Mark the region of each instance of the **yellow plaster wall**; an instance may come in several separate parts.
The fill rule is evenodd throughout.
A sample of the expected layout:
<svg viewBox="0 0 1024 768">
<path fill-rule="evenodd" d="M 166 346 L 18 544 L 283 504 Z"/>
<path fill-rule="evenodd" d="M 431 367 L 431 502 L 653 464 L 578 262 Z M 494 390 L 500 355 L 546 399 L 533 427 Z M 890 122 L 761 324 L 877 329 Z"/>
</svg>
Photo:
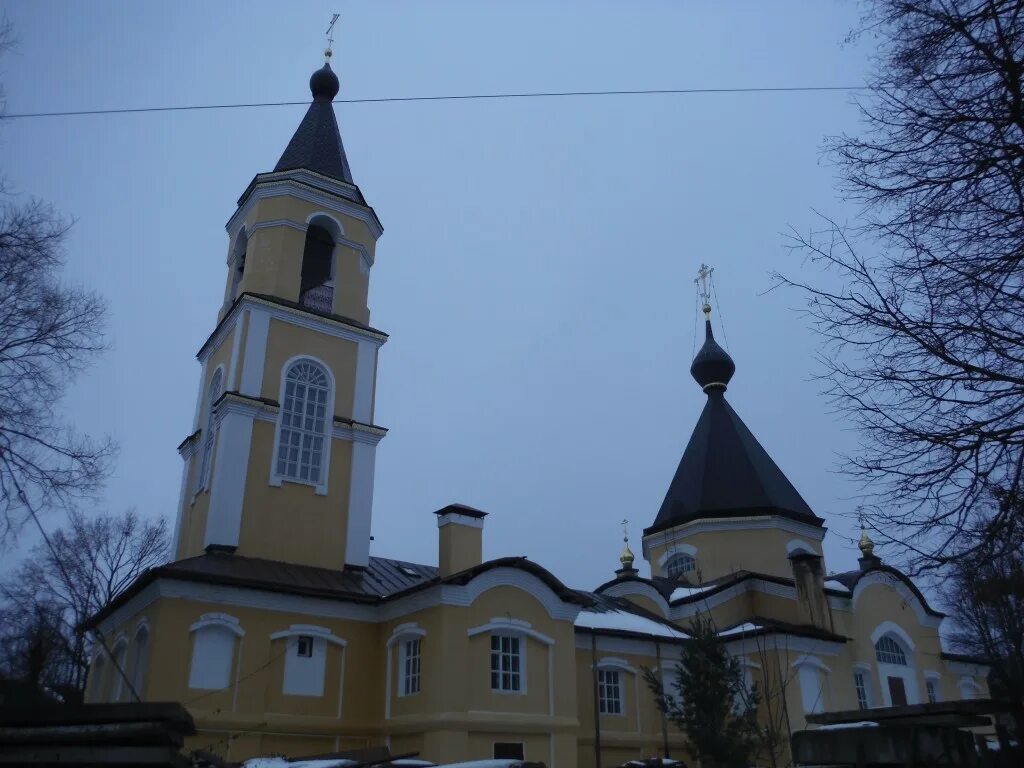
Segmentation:
<svg viewBox="0 0 1024 768">
<path fill-rule="evenodd" d="M 439 544 L 439 568 L 442 576 L 453 574 L 480 564 L 482 560 L 482 547 L 483 529 L 476 527 L 454 523 L 449 523 L 438 528 Z"/>
<path fill-rule="evenodd" d="M 347 512 L 350 483 L 352 442 L 340 439 L 332 439 L 327 494 L 317 495 L 313 486 L 285 481 L 279 486 L 269 485 L 275 426 L 272 422 L 255 421 L 253 427 L 238 554 L 330 568 L 343 568 L 347 533 Z"/>
<path fill-rule="evenodd" d="M 693 580 L 699 583 L 713 580 L 740 570 L 745 570 L 791 578 L 792 572 L 786 550 L 787 543 L 795 539 L 801 540 L 810 545 L 817 554 L 821 555 L 821 543 L 809 537 L 775 529 L 766 529 L 714 531 L 688 534 L 681 527 L 673 541 L 648 548 L 647 555 L 653 575 L 665 575 L 657 560 L 674 545 L 685 543 L 696 548 L 697 574 Z M 666 531 L 654 535 L 659 538 L 666 536 Z"/>
<path fill-rule="evenodd" d="M 356 343 L 328 336 L 316 331 L 287 323 L 271 318 L 269 328 L 263 381 L 261 387 L 261 396 L 281 402 L 281 377 L 285 363 L 295 355 L 304 354 L 318 358 L 328 366 L 334 378 L 335 386 L 334 415 L 351 419 L 353 412 L 356 366 L 358 347 Z"/>
</svg>

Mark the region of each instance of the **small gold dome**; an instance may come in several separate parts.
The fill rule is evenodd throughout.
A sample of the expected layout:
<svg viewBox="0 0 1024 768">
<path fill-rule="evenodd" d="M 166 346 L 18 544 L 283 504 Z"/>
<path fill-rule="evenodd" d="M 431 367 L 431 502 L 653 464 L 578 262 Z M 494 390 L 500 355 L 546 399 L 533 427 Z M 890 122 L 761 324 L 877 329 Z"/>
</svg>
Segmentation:
<svg viewBox="0 0 1024 768">
<path fill-rule="evenodd" d="M 866 529 L 862 526 L 861 531 L 861 535 L 858 546 L 864 557 L 869 557 L 873 556 L 874 542 L 869 536 Z"/>
<path fill-rule="evenodd" d="M 632 569 L 635 558 L 627 543 L 619 557 L 620 562 L 622 565 L 623 569 Z"/>
</svg>

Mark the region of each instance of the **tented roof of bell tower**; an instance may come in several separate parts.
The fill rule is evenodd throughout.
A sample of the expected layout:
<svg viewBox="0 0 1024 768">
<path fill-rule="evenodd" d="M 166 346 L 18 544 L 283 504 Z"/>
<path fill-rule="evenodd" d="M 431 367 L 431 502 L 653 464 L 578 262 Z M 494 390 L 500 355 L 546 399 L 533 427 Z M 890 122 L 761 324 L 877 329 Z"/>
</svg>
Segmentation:
<svg viewBox="0 0 1024 768">
<path fill-rule="evenodd" d="M 735 370 L 731 357 L 716 343 L 708 319 L 705 343 L 695 358 L 691 373 L 707 394 L 708 399 L 687 445 L 654 523 L 644 534 L 649 534 L 698 519 L 768 515 L 780 515 L 818 526 L 823 524 L 725 399 L 724 391 Z"/>
<path fill-rule="evenodd" d="M 307 112 L 274 169 L 275 172 L 299 169 L 306 169 L 349 184 L 355 184 L 342 141 L 332 102 L 339 90 L 339 80 L 327 62 L 321 69 L 315 71 L 310 79 L 310 88 L 313 98 Z"/>
</svg>

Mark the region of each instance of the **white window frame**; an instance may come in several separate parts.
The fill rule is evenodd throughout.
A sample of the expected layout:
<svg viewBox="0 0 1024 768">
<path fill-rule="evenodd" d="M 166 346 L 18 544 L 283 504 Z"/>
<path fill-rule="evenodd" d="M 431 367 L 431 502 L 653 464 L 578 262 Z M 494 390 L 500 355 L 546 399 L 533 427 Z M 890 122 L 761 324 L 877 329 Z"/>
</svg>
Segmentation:
<svg viewBox="0 0 1024 768">
<path fill-rule="evenodd" d="M 828 676 L 832 670 L 816 657 L 805 654 L 792 663 L 791 667 L 797 670 L 798 683 L 800 688 L 802 708 L 805 714 L 819 713 L 825 710 L 825 699 L 828 686 Z M 818 690 L 815 692 L 810 691 L 812 684 Z"/>
<path fill-rule="evenodd" d="M 399 667 L 399 689 L 398 696 L 403 697 L 417 695 L 421 689 L 422 655 L 421 637 L 417 636 L 404 637 L 400 642 Z"/>
<path fill-rule="evenodd" d="M 467 630 L 467 636 L 471 638 L 483 634 L 495 634 L 518 635 L 522 638 L 520 645 L 520 678 L 522 687 L 520 691 L 504 691 L 490 688 L 489 682 L 490 668 L 490 641 L 488 637 L 488 688 L 492 693 L 504 695 L 526 695 L 528 688 L 528 668 L 529 648 L 528 639 L 536 640 L 548 648 L 548 687 L 550 699 L 554 699 L 554 659 L 553 655 L 555 640 L 532 628 L 530 622 L 506 616 L 493 618 L 487 623 Z"/>
<path fill-rule="evenodd" d="M 675 579 L 692 573 L 696 573 L 697 569 L 697 564 L 695 555 L 688 552 L 674 552 L 666 561 L 664 565 L 664 571 L 666 578 Z M 674 564 L 680 562 L 685 563 L 685 567 L 677 573 L 673 574 L 671 570 Z"/>
<path fill-rule="evenodd" d="M 927 703 L 937 703 L 941 701 L 940 675 L 937 672 L 927 671 L 924 673 L 925 683 L 925 698 Z"/>
<path fill-rule="evenodd" d="M 199 463 L 193 498 L 209 488 L 215 444 L 216 428 L 214 406 L 225 390 L 224 379 L 224 365 L 217 366 L 210 379 L 207 389 L 207 416 L 205 428 L 202 435 L 202 443 L 199 453 Z"/>
<path fill-rule="evenodd" d="M 232 666 L 236 665 L 236 660 L 239 655 L 237 646 L 240 638 L 244 637 L 245 632 L 241 627 L 238 619 L 227 614 L 219 613 L 208 613 L 201 615 L 199 620 L 190 626 L 190 634 L 195 635 L 205 630 L 214 629 L 227 632 L 233 635 L 231 654 L 228 660 L 227 685 L 209 687 L 201 683 L 205 682 L 198 678 L 195 670 L 197 657 L 196 639 L 193 639 L 188 682 L 188 688 L 196 690 L 219 690 L 232 685 Z"/>
<path fill-rule="evenodd" d="M 625 716 L 624 699 L 624 681 L 621 669 L 611 666 L 598 666 L 598 690 L 599 714 L 609 716 Z M 612 707 L 616 707 L 617 711 L 613 711 Z"/>
<path fill-rule="evenodd" d="M 141 697 L 144 686 L 146 667 L 148 660 L 151 635 L 147 622 L 143 620 L 137 624 L 132 637 L 132 667 L 130 675 L 133 686 L 137 694 Z M 145 639 L 140 647 L 140 637 Z"/>
<path fill-rule="evenodd" d="M 128 638 L 122 633 L 115 641 L 112 648 L 112 659 L 113 663 L 111 667 L 114 676 L 114 680 L 111 697 L 111 702 L 115 703 L 120 701 L 125 691 L 125 677 L 128 673 L 127 668 Z"/>
<path fill-rule="evenodd" d="M 333 372 L 325 362 L 313 356 L 307 355 L 297 355 L 286 361 L 281 370 L 278 394 L 279 410 L 276 422 L 273 452 L 271 460 L 269 485 L 279 487 L 284 483 L 312 486 L 318 496 L 327 494 L 330 471 L 331 447 L 333 440 L 336 388 Z M 316 482 L 298 477 L 294 478 L 278 473 L 278 462 L 283 424 L 285 396 L 288 374 L 292 368 L 301 363 L 310 363 L 321 369 L 327 380 L 323 440 L 320 477 Z M 305 430 L 300 430 L 300 434 L 305 434 Z"/>
<path fill-rule="evenodd" d="M 338 692 L 339 712 L 341 707 L 347 641 L 331 633 L 330 628 L 313 625 L 295 624 L 284 630 L 270 634 L 270 641 L 286 640 L 285 662 L 282 679 L 282 694 L 287 695 L 317 698 L 323 696 L 326 688 L 327 652 L 330 644 L 341 648 L 341 679 Z M 312 654 L 308 656 L 299 656 L 299 640 L 304 637 L 312 638 Z M 306 677 L 313 675 L 314 683 L 310 686 Z"/>
<path fill-rule="evenodd" d="M 854 686 L 859 708 L 860 704 L 860 698 L 856 682 L 858 674 L 863 684 L 863 688 L 865 703 L 864 709 L 869 709 L 873 708 L 873 700 L 871 665 L 863 662 L 853 664 Z"/>
<path fill-rule="evenodd" d="M 387 653 L 386 657 L 385 694 L 385 720 L 390 719 L 391 715 L 391 705 L 393 695 L 402 696 L 402 678 L 401 649 L 399 649 L 399 658 L 393 662 L 393 650 L 396 645 L 411 638 L 422 639 L 428 633 L 415 622 L 401 624 L 395 627 L 386 645 Z M 420 685 L 422 691 L 423 675 L 423 668 L 422 645 L 421 646 L 420 677 Z M 396 682 L 392 686 L 392 678 Z M 397 671 L 395 668 L 397 662 Z"/>
<path fill-rule="evenodd" d="M 900 642 L 890 635 L 886 634 L 878 638 L 874 646 L 875 650 L 876 662 L 893 666 L 902 666 L 906 667 L 910 666 L 907 653 Z M 892 647 L 879 647 L 887 644 Z"/>
<path fill-rule="evenodd" d="M 490 690 L 494 693 L 524 695 L 526 691 L 526 638 L 519 633 L 499 630 L 490 633 L 489 644 L 489 678 Z M 504 671 L 503 661 L 507 657 L 510 661 L 510 665 L 516 666 L 515 670 Z M 502 683 L 505 675 L 509 676 L 510 687 L 506 688 Z M 510 651 L 505 652 L 504 645 L 507 639 Z M 496 674 L 499 684 L 496 688 L 493 682 Z M 498 669 L 496 672 L 494 665 L 496 656 L 498 660 Z M 495 641 L 498 641 L 498 650 L 494 649 Z M 518 683 L 514 686 L 511 685 L 513 679 Z"/>
<path fill-rule="evenodd" d="M 893 706 L 888 679 L 894 677 L 901 678 L 908 706 L 920 703 L 921 699 L 915 661 L 915 647 L 913 641 L 907 632 L 895 622 L 885 620 L 871 633 L 872 650 L 875 656 L 880 688 L 882 706 Z M 883 638 L 887 638 L 902 650 L 905 664 L 880 660 L 877 646 L 882 642 Z"/>
</svg>

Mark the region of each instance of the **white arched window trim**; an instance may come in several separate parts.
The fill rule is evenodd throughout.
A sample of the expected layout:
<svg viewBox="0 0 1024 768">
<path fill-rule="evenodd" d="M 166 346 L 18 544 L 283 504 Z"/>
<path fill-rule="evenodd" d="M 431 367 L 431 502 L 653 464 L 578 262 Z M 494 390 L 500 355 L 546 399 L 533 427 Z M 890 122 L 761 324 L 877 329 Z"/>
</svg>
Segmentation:
<svg viewBox="0 0 1024 768">
<path fill-rule="evenodd" d="M 668 560 L 675 555 L 681 553 L 690 555 L 696 559 L 698 549 L 691 545 L 683 543 L 675 543 L 660 556 L 657 561 L 658 567 L 663 567 Z"/>
<path fill-rule="evenodd" d="M 853 673 L 861 675 L 863 683 L 867 706 L 871 708 L 875 706 L 876 698 L 874 687 L 874 681 L 871 663 L 865 662 L 855 662 L 852 666 Z"/>
<path fill-rule="evenodd" d="M 797 670 L 803 708 L 806 714 L 824 711 L 826 690 L 828 686 L 828 676 L 832 670 L 818 658 L 804 653 L 792 663 L 791 667 Z"/>
<path fill-rule="evenodd" d="M 224 364 L 217 366 L 210 378 L 207 388 L 206 411 L 206 420 L 202 435 L 202 444 L 200 452 L 200 461 L 196 481 L 194 495 L 197 495 L 208 488 L 212 468 L 216 428 L 214 406 L 224 390 Z"/>
<path fill-rule="evenodd" d="M 311 355 L 299 355 L 291 357 L 282 365 L 278 391 L 280 407 L 276 422 L 273 452 L 271 463 L 269 484 L 278 488 L 285 482 L 309 485 L 313 486 L 317 495 L 327 495 L 330 470 L 331 449 L 334 421 L 336 388 L 333 372 L 325 362 Z M 325 410 L 324 438 L 320 479 L 315 483 L 297 478 L 285 477 L 278 474 L 278 460 L 287 376 L 292 367 L 301 362 L 313 363 L 323 371 L 327 379 L 328 389 Z"/>
<path fill-rule="evenodd" d="M 413 639 L 422 639 L 428 633 L 416 623 L 404 623 L 396 626 L 386 644 L 386 664 L 385 719 L 391 719 L 391 704 L 393 692 L 392 676 L 394 648 L 398 643 Z M 399 654 L 399 663 L 401 663 L 401 654 Z"/>
<path fill-rule="evenodd" d="M 311 696 L 323 696 L 326 689 L 327 647 L 333 645 L 339 648 L 341 653 L 338 687 L 338 717 L 341 718 L 347 650 L 347 641 L 333 634 L 329 628 L 317 625 L 293 624 L 287 629 L 272 633 L 270 637 L 271 641 L 284 640 L 286 645 L 282 687 L 282 692 L 288 695 Z M 313 644 L 308 658 L 299 658 L 298 653 L 298 637 L 311 637 Z"/>
<path fill-rule="evenodd" d="M 983 689 L 979 683 L 971 676 L 962 676 L 958 682 L 958 686 L 962 699 L 966 699 L 981 698 L 983 693 Z"/>
<path fill-rule="evenodd" d="M 487 623 L 467 630 L 467 636 L 471 638 L 483 634 L 491 635 L 493 634 L 515 636 L 534 639 L 548 647 L 548 654 L 549 714 L 553 714 L 554 690 L 554 648 L 555 640 L 533 629 L 531 624 L 527 621 L 508 617 L 497 617 L 492 619 Z M 521 689 L 515 695 L 527 695 L 528 667 L 528 644 L 524 642 L 520 644 L 520 669 Z"/>
<path fill-rule="evenodd" d="M 129 644 L 127 636 L 122 633 L 116 639 L 111 650 L 112 659 L 114 663 L 111 668 L 113 675 L 113 682 L 111 698 L 111 702 L 119 702 L 126 691 L 125 682 L 125 677 L 128 673 L 127 664 L 127 656 Z"/>
<path fill-rule="evenodd" d="M 135 690 L 141 697 L 148 659 L 151 636 L 147 620 L 142 619 L 136 626 L 132 636 L 132 651 L 130 679 Z"/>
<path fill-rule="evenodd" d="M 190 632 L 195 632 L 204 628 L 212 626 L 219 626 L 227 629 L 239 637 L 245 636 L 245 630 L 241 627 L 238 619 L 228 614 L 220 613 L 207 613 L 201 615 L 199 620 L 194 623 L 190 626 Z"/>
<path fill-rule="evenodd" d="M 613 670 L 630 674 L 634 676 L 633 684 L 634 702 L 638 727 L 641 722 L 640 717 L 640 688 L 638 674 L 638 670 L 623 659 L 615 657 L 603 657 L 597 660 L 596 667 L 600 670 Z M 625 684 L 623 680 L 620 684 L 621 688 L 620 694 L 623 700 L 622 711 L 617 715 L 622 716 L 626 715 L 625 707 Z"/>
<path fill-rule="evenodd" d="M 915 645 L 910 635 L 899 625 L 892 621 L 886 620 L 881 623 L 875 628 L 871 634 L 871 642 L 874 647 L 882 636 L 889 635 L 893 636 L 900 641 L 908 655 L 915 650 Z"/>
</svg>

